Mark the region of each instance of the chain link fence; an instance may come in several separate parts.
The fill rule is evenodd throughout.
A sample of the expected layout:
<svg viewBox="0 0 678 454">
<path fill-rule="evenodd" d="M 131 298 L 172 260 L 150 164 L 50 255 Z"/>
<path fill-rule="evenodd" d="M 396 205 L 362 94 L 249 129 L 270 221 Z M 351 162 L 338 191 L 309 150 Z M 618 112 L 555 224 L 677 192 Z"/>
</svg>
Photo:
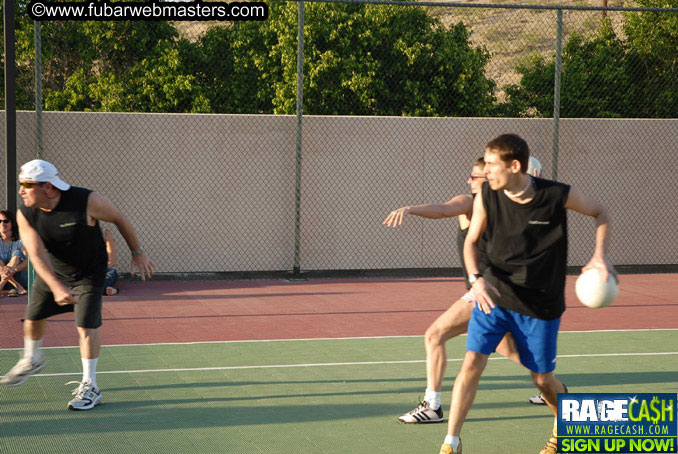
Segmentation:
<svg viewBox="0 0 678 454">
<path fill-rule="evenodd" d="M 526 2 L 522 5 L 431 2 L 270 2 L 267 21 L 233 22 L 54 21 L 37 24 L 25 18 L 25 2 L 17 1 L 17 165 L 37 155 L 55 163 L 67 181 L 100 191 L 131 217 L 144 246 L 162 273 L 328 272 L 332 270 L 455 273 L 462 264 L 456 249 L 457 222 L 452 219 L 433 221 L 409 216 L 398 230 L 381 225 L 388 212 L 404 205 L 443 202 L 470 191 L 466 182 L 474 160 L 483 154 L 483 144 L 500 133 L 515 132 L 526 138 L 533 154 L 542 162 L 544 176 L 576 185 L 609 208 L 614 216 L 611 259 L 618 266 L 667 269 L 678 265 L 678 245 L 674 227 L 678 222 L 678 184 L 670 171 L 677 166 L 678 120 L 678 2 L 648 0 L 633 2 L 610 1 L 607 10 L 595 9 L 598 1 L 580 1 L 564 7 L 558 2 Z M 570 266 L 586 264 L 593 249 L 594 223 L 588 217 L 570 216 Z M 130 257 L 118 235 L 120 268 L 125 272 Z M 37 81 L 41 96 L 36 103 L 36 41 L 41 51 Z"/>
</svg>

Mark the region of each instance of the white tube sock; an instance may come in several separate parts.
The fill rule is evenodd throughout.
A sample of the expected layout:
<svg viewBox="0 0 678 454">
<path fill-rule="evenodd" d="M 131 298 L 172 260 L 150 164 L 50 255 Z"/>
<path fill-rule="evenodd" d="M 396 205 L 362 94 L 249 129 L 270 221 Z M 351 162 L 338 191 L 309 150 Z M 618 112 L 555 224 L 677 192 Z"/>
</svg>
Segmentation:
<svg viewBox="0 0 678 454">
<path fill-rule="evenodd" d="M 83 367 L 83 382 L 90 379 L 93 386 L 98 388 L 96 381 L 96 369 L 98 361 L 98 358 L 91 359 L 81 358 Z"/>
<path fill-rule="evenodd" d="M 31 358 L 31 360 L 35 361 L 41 358 L 41 353 L 42 339 L 38 340 L 34 340 L 27 336 L 24 336 L 24 347 L 23 358 Z"/>
<path fill-rule="evenodd" d="M 440 408 L 441 404 L 441 392 L 433 391 L 427 388 L 425 394 L 424 401 L 428 402 L 429 406 L 432 410 L 436 410 Z"/>
<path fill-rule="evenodd" d="M 448 444 L 449 445 L 455 450 L 457 450 L 460 442 L 460 437 L 447 435 L 445 438 L 444 443 Z"/>
</svg>

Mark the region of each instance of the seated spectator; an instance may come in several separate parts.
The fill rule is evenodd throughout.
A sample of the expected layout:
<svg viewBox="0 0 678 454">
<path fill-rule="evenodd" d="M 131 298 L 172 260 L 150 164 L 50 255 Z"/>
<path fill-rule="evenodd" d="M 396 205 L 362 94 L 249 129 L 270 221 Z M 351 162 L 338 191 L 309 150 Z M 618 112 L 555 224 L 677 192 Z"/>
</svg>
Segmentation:
<svg viewBox="0 0 678 454">
<path fill-rule="evenodd" d="M 26 295 L 27 277 L 26 269 L 28 264 L 22 242 L 19 237 L 15 215 L 11 211 L 5 210 L 0 210 L 0 290 L 3 290 L 8 283 L 14 287 L 8 291 L 8 296 Z"/>
</svg>

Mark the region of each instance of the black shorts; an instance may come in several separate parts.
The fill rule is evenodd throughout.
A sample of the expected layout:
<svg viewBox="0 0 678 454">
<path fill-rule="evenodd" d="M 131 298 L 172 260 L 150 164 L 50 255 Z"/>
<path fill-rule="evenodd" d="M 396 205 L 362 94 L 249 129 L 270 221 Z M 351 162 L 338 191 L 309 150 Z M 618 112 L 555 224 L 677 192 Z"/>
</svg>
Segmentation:
<svg viewBox="0 0 678 454">
<path fill-rule="evenodd" d="M 101 275 L 101 279 L 97 278 L 66 286 L 79 295 L 75 297 L 78 303 L 61 306 L 55 303 L 52 292 L 43 280 L 37 275 L 31 291 L 25 318 L 32 321 L 42 320 L 61 313 L 75 312 L 76 327 L 91 329 L 99 328 L 102 324 L 102 315 L 103 281 L 105 275 Z"/>
</svg>

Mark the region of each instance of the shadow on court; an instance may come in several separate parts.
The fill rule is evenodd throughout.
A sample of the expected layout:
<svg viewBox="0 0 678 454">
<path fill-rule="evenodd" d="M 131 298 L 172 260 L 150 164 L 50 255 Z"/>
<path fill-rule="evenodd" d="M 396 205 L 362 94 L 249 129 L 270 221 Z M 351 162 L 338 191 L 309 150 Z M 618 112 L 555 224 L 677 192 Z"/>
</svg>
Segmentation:
<svg viewBox="0 0 678 454">
<path fill-rule="evenodd" d="M 341 384 L 352 385 L 368 383 L 382 383 L 386 384 L 411 383 L 416 384 L 411 387 L 400 387 L 376 391 L 365 392 L 365 394 L 421 393 L 426 384 L 426 376 L 411 378 L 381 378 L 338 380 L 329 379 L 315 380 L 263 381 L 231 381 L 227 380 L 216 382 L 193 382 L 142 386 L 106 387 L 105 391 L 109 392 L 150 391 L 155 390 L 210 389 L 222 387 L 230 387 L 284 385 L 326 385 Z M 566 383 L 571 392 L 579 392 L 573 387 L 608 386 L 619 386 L 639 384 L 668 383 L 678 383 L 678 372 L 661 372 L 657 371 L 641 372 L 615 372 L 582 374 L 566 373 L 561 374 L 556 371 L 556 376 Z M 527 372 L 523 375 L 483 375 L 478 390 L 534 389 L 534 386 Z M 443 388 L 443 393 L 451 390 L 454 376 L 447 376 Z M 314 396 L 358 395 L 364 393 L 348 392 L 339 393 L 318 394 Z M 302 394 L 298 395 L 281 395 L 276 397 L 296 397 L 313 396 L 313 394 Z"/>
<path fill-rule="evenodd" d="M 32 421 L 22 420 L 0 423 L 0 433 L 4 437 L 34 435 L 59 435 L 127 431 L 140 431 L 239 426 L 257 426 L 264 425 L 346 420 L 347 419 L 392 416 L 402 413 L 403 409 L 401 405 L 345 404 L 331 405 L 309 405 L 308 402 L 300 401 L 295 405 L 274 405 L 254 406 L 245 404 L 224 406 L 214 406 L 219 402 L 229 401 L 226 399 L 197 399 L 188 401 L 176 400 L 161 400 L 103 403 L 95 409 L 87 412 L 69 412 L 65 409 L 32 413 L 41 419 Z"/>
<path fill-rule="evenodd" d="M 422 394 L 420 387 L 406 390 L 359 391 L 345 392 L 330 392 L 295 394 L 269 394 L 223 397 L 202 398 L 198 397 L 192 398 L 163 399 L 131 402 L 116 402 L 109 405 L 128 410 L 136 410 L 137 408 L 160 405 L 169 405 L 173 406 L 201 404 L 209 405 L 227 402 L 254 402 L 271 399 L 294 399 L 295 401 L 314 398 L 353 398 L 362 396 L 395 395 L 400 396 L 404 394 L 417 395 L 417 393 Z M 528 392 L 524 394 L 524 398 L 519 401 L 504 401 L 492 403 L 475 403 L 475 408 L 486 409 L 494 409 L 527 407 Z M 399 414 L 409 410 L 399 405 Z M 411 400 L 412 407 L 418 402 L 416 397 Z M 352 417 L 362 417 L 362 414 L 355 413 Z M 343 419 L 351 419 L 348 415 Z"/>
</svg>

